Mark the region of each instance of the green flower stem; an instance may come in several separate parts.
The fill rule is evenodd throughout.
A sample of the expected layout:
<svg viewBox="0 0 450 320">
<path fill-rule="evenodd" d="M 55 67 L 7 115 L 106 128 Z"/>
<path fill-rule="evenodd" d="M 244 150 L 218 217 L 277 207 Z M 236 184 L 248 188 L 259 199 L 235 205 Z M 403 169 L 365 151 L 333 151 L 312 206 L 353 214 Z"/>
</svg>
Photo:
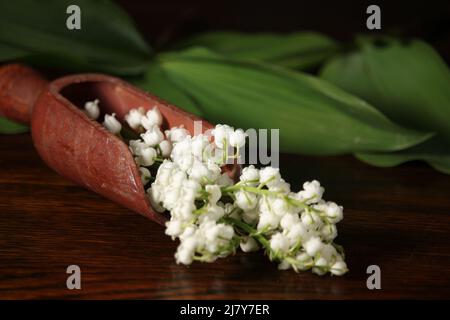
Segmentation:
<svg viewBox="0 0 450 320">
<path fill-rule="evenodd" d="M 222 149 L 226 152 L 222 155 L 222 162 L 225 164 L 228 158 L 228 144 L 226 139 L 223 139 L 223 144 L 224 148 Z"/>
<path fill-rule="evenodd" d="M 253 193 L 268 195 L 278 196 L 281 194 L 279 193 L 264 189 L 260 189 L 259 187 L 255 187 L 242 185 L 242 181 L 232 186 L 221 188 L 222 194 L 227 193 L 232 193 L 239 190 L 244 190 Z"/>
<path fill-rule="evenodd" d="M 198 194 L 196 198 L 196 200 L 208 200 L 208 199 L 210 195 L 209 191 L 208 193 L 204 188 L 200 190 L 199 190 Z"/>
<path fill-rule="evenodd" d="M 226 223 L 236 226 L 246 232 L 255 239 L 267 250 L 269 257 L 271 261 L 275 260 L 277 261 L 281 261 L 287 258 L 294 259 L 287 255 L 281 255 L 277 252 L 272 250 L 270 243 L 266 237 L 262 233 L 257 231 L 256 229 L 244 222 L 234 218 L 226 217 L 222 219 Z M 300 246 L 298 243 L 294 248 L 297 250 Z M 296 252 L 290 252 L 291 255 Z"/>
<path fill-rule="evenodd" d="M 238 227 L 249 234 L 249 236 L 250 236 L 256 239 L 266 250 L 271 251 L 270 244 L 268 240 L 254 228 L 249 225 L 246 223 L 237 219 L 229 217 L 224 217 L 223 219 L 226 223 L 237 226 Z"/>
<path fill-rule="evenodd" d="M 294 199 L 288 196 L 284 195 L 284 198 L 289 204 L 306 209 L 317 212 L 317 210 L 308 205 L 304 202 Z"/>
<path fill-rule="evenodd" d="M 162 156 L 162 151 L 159 144 L 158 143 L 155 147 L 155 148 L 160 156 L 161 154 Z"/>
<path fill-rule="evenodd" d="M 242 190 L 257 194 L 268 195 L 270 195 L 278 197 L 283 197 L 286 201 L 292 205 L 306 209 L 316 212 L 317 210 L 311 207 L 305 203 L 301 201 L 292 198 L 280 192 L 276 192 L 265 189 L 261 189 L 260 187 L 245 186 L 241 185 L 241 182 L 229 187 L 225 187 L 221 189 L 222 194 L 232 193 L 239 190 Z"/>
</svg>

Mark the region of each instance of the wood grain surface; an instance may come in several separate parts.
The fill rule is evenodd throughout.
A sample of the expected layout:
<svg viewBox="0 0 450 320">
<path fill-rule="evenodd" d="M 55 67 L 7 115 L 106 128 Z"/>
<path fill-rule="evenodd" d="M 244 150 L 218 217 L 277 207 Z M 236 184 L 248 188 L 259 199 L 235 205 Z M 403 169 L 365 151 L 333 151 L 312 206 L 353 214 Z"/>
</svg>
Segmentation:
<svg viewBox="0 0 450 320">
<path fill-rule="evenodd" d="M 420 298 L 450 298 L 450 177 L 436 172 L 424 164 L 414 163 L 390 169 L 373 168 L 358 161 L 349 156 L 321 158 L 287 155 L 282 155 L 281 166 L 283 174 L 296 189 L 306 180 L 316 178 L 322 182 L 326 189 L 325 198 L 342 204 L 346 210 L 344 220 L 338 225 L 339 235 L 336 242 L 345 246 L 350 272 L 343 277 L 317 276 L 307 272 L 280 271 L 261 253 L 244 254 L 240 253 L 212 264 L 195 264 L 189 267 L 176 265 L 173 256 L 177 244 L 164 235 L 162 227 L 89 191 L 75 185 L 53 172 L 39 159 L 28 134 L 12 136 L 0 136 L 0 299 L 56 298 L 111 299 L 128 298 L 173 299 L 339 299 Z M 66 267 L 73 264 L 79 265 L 82 273 L 82 290 L 67 290 L 66 285 Z M 366 268 L 373 263 L 381 267 L 381 290 L 368 290 L 366 286 Z"/>
</svg>

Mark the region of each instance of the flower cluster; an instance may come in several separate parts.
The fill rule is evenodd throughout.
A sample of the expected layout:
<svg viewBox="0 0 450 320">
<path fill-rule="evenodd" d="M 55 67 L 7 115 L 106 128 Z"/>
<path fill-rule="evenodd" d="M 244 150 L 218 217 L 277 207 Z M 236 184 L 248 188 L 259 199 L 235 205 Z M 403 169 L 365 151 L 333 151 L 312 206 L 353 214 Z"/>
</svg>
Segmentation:
<svg viewBox="0 0 450 320">
<path fill-rule="evenodd" d="M 112 115 L 105 114 L 104 119 L 103 125 L 107 130 L 116 135 L 119 135 L 122 129 L 122 127 L 121 123 L 117 120 L 115 116 L 116 116 L 115 113 L 111 114 Z M 100 100 L 96 99 L 95 100 L 86 102 L 84 106 L 84 111 L 87 116 L 93 120 L 97 120 L 98 119 L 100 115 L 99 101 Z"/>
<path fill-rule="evenodd" d="M 212 143 L 207 135 L 201 134 L 193 137 L 187 134 L 182 140 L 172 141 L 173 149 L 169 159 L 164 160 L 158 170 L 155 180 L 148 191 L 153 206 L 170 211 L 171 218 L 167 223 L 166 234 L 174 239 L 179 238 L 181 242 L 175 255 L 177 262 L 189 265 L 194 260 L 211 262 L 220 257 L 224 257 L 234 252 L 239 244 L 239 238 L 235 233 L 233 226 L 225 222 L 223 218 L 229 215 L 234 208 L 232 204 L 221 201 L 223 188 L 232 186 L 233 182 L 227 174 L 222 172 L 221 166 L 227 162 L 222 156 L 225 152 Z M 228 126 L 214 131 L 215 140 L 223 134 L 222 129 L 227 130 L 230 135 L 235 133 Z M 225 147 L 228 140 L 228 134 L 224 137 Z M 179 128 L 174 128 L 170 130 L 179 130 Z"/>
<path fill-rule="evenodd" d="M 160 212 L 168 212 L 170 219 L 166 224 L 166 234 L 180 241 L 175 256 L 177 263 L 190 264 L 194 261 L 211 262 L 234 253 L 239 247 L 244 253 L 264 249 L 269 259 L 278 263 L 279 269 L 308 270 L 320 275 L 327 273 L 342 275 L 347 272 L 342 248 L 333 242 L 337 235 L 336 224 L 343 219 L 343 208 L 335 203 L 322 200 L 324 189 L 318 181 L 305 182 L 299 192 L 292 192 L 290 186 L 281 176 L 278 168 L 266 167 L 260 169 L 250 166 L 243 169 L 236 184 L 222 169 L 224 165 L 239 155 L 238 149 L 244 146 L 246 138 L 244 131 L 225 125 L 217 125 L 211 133 L 192 136 L 184 127 L 173 127 L 163 133 L 161 127 L 163 118 L 156 107 L 146 112 L 141 108 L 131 110 L 125 118 L 130 128 L 140 133 L 140 138 L 128 142 L 137 163 L 152 206 Z M 118 132 L 112 129 L 105 123 L 109 131 Z M 86 105 L 86 113 L 91 113 Z"/>
<path fill-rule="evenodd" d="M 332 202 L 321 200 L 324 190 L 318 181 L 305 182 L 301 191 L 291 192 L 290 185 L 281 178 L 278 168 L 266 167 L 260 170 L 252 166 L 243 169 L 239 182 L 232 186 L 221 189 L 222 193 L 231 196 L 239 210 L 239 217 L 232 217 L 232 222 L 249 236 L 255 239 L 249 243 L 246 237 L 241 242 L 241 250 L 246 251 L 257 250 L 257 242 L 267 251 L 270 260 L 279 261 L 279 269 L 286 269 L 292 268 L 296 271 L 311 269 L 315 273 L 320 275 L 330 272 L 335 275 L 343 275 L 347 270 L 341 248 L 332 242 L 337 235 L 336 225 L 343 217 L 343 208 Z"/>
</svg>

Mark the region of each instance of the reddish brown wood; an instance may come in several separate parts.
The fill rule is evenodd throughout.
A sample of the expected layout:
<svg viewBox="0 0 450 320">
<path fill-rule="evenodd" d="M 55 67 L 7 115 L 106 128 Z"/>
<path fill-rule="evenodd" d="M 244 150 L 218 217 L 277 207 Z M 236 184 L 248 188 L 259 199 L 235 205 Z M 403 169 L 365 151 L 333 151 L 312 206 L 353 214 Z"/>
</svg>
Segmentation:
<svg viewBox="0 0 450 320">
<path fill-rule="evenodd" d="M 38 99 L 34 107 L 32 121 L 32 134 L 35 147 L 42 158 L 50 167 L 60 174 L 91 190 L 123 205 L 161 224 L 165 223 L 162 215 L 153 210 L 147 197 L 136 165 L 127 145 L 119 138 L 111 134 L 99 123 L 90 119 L 80 110 L 85 102 L 95 99 L 100 99 L 103 113 L 116 113 L 117 117 L 123 122 L 125 116 L 131 108 L 142 107 L 147 110 L 157 106 L 163 115 L 164 121 L 164 128 L 183 125 L 193 133 L 194 129 L 194 121 L 202 121 L 201 119 L 185 112 L 116 78 L 97 74 L 82 74 L 63 77 L 51 82 Z M 211 124 L 203 121 L 204 130 L 212 128 Z"/>
<path fill-rule="evenodd" d="M 291 271 L 280 271 L 260 253 L 245 254 L 240 253 L 212 264 L 195 264 L 189 267 L 176 265 L 173 256 L 177 244 L 165 235 L 162 227 L 121 206 L 70 182 L 47 167 L 36 152 L 29 135 L 0 136 L 0 298 L 196 298 L 217 299 L 222 298 L 309 299 L 450 298 L 450 177 L 436 172 L 427 166 L 416 163 L 389 169 L 370 167 L 350 157 L 319 158 L 284 155 L 281 159 L 282 173 L 297 189 L 305 179 L 318 178 L 326 188 L 325 198 L 342 204 L 345 208 L 345 219 L 338 225 L 339 235 L 336 242 L 345 246 L 350 273 L 341 278 L 327 276 L 319 277 L 309 273 L 296 274 Z M 366 288 L 366 267 L 372 264 L 380 265 L 382 273 L 382 290 L 372 292 Z M 82 290 L 66 290 L 66 267 L 71 264 L 80 265 L 82 272 Z"/>
<path fill-rule="evenodd" d="M 34 70 L 23 65 L 19 64 L 8 64 L 10 65 L 0 66 L 0 115 L 22 123 L 30 123 L 32 110 L 35 102 L 48 83 L 46 79 Z"/>
</svg>

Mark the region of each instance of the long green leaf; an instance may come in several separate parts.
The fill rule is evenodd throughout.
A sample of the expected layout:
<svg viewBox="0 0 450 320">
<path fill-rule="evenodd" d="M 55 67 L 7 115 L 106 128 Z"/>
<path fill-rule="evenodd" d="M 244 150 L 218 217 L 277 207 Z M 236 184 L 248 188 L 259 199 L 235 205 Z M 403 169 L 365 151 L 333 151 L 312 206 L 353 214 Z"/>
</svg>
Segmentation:
<svg viewBox="0 0 450 320">
<path fill-rule="evenodd" d="M 450 146 L 444 142 L 440 141 L 437 139 L 432 139 L 414 147 L 396 152 L 388 153 L 360 153 L 356 154 L 357 158 L 365 162 L 375 166 L 388 167 L 396 166 L 403 163 L 415 160 L 422 160 L 427 162 L 435 169 L 443 173 L 450 174 Z"/>
<path fill-rule="evenodd" d="M 217 53 L 225 55 L 232 58 L 249 60 L 262 61 L 290 68 L 301 69 L 307 69 L 315 67 L 331 55 L 337 51 L 338 45 L 334 40 L 319 33 L 313 32 L 297 32 L 289 34 L 261 33 L 246 33 L 217 31 L 215 32 L 209 32 L 196 35 L 180 43 L 177 47 L 184 48 L 194 46 L 199 46 L 207 48 Z"/>
<path fill-rule="evenodd" d="M 171 94 L 177 88 L 195 99 L 200 107 L 204 117 L 212 122 L 229 124 L 245 128 L 280 128 L 280 147 L 282 151 L 295 152 L 310 154 L 337 154 L 361 151 L 377 151 L 400 150 L 416 144 L 428 138 L 428 134 L 407 130 L 393 123 L 365 102 L 320 79 L 282 68 L 247 62 L 241 62 L 220 56 L 203 49 L 192 49 L 184 52 L 161 54 L 157 62 L 167 78 L 172 82 L 171 87 L 173 91 L 167 90 L 164 98 L 171 101 Z"/>
<path fill-rule="evenodd" d="M 148 69 L 144 76 L 131 79 L 129 80 L 135 85 L 145 89 L 153 94 L 165 99 L 169 102 L 175 105 L 182 106 L 184 110 L 199 116 L 203 116 L 201 109 L 192 96 L 175 86 L 167 77 L 161 67 L 158 63 L 153 63 L 148 66 Z"/>
<path fill-rule="evenodd" d="M 424 160 L 439 171 L 446 173 L 450 173 L 449 156 L 450 116 L 450 73 L 446 65 L 434 50 L 422 41 L 402 42 L 388 38 L 384 38 L 381 43 L 369 38 L 359 38 L 360 50 L 336 58 L 323 68 L 321 76 L 326 79 L 372 103 L 394 120 L 410 127 L 438 132 L 438 138 L 420 145 L 398 152 L 386 154 L 376 153 L 356 154 L 358 158 L 370 164 L 381 166 L 393 166 L 412 160 Z"/>
<path fill-rule="evenodd" d="M 27 51 L 10 46 L 3 43 L 0 43 L 0 62 L 10 61 L 22 58 L 28 55 Z"/>
<path fill-rule="evenodd" d="M 390 39 L 383 39 L 382 45 L 370 39 L 362 38 L 360 50 L 344 56 L 339 56 L 324 67 L 321 73 L 323 78 L 364 99 L 376 107 L 396 122 L 412 128 L 437 132 L 444 139 L 450 143 L 450 71 L 444 62 L 434 50 L 424 42 L 417 40 L 406 42 Z"/>
<path fill-rule="evenodd" d="M 12 121 L 2 117 L 0 117 L 0 134 L 14 134 L 21 133 L 29 131 L 29 127 L 26 126 Z"/>
<path fill-rule="evenodd" d="M 118 74 L 135 74 L 144 71 L 150 55 L 150 49 L 135 27 L 131 20 L 120 8 L 110 1 L 104 0 L 48 0 L 44 1 L 30 0 L 0 1 L 0 43 L 5 46 L 29 52 L 34 62 L 48 66 L 62 67 L 67 70 L 86 71 L 100 71 Z M 81 10 L 81 30 L 69 30 L 66 26 L 66 19 L 70 16 L 66 12 L 67 7 L 73 4 L 78 5 Z"/>
</svg>

